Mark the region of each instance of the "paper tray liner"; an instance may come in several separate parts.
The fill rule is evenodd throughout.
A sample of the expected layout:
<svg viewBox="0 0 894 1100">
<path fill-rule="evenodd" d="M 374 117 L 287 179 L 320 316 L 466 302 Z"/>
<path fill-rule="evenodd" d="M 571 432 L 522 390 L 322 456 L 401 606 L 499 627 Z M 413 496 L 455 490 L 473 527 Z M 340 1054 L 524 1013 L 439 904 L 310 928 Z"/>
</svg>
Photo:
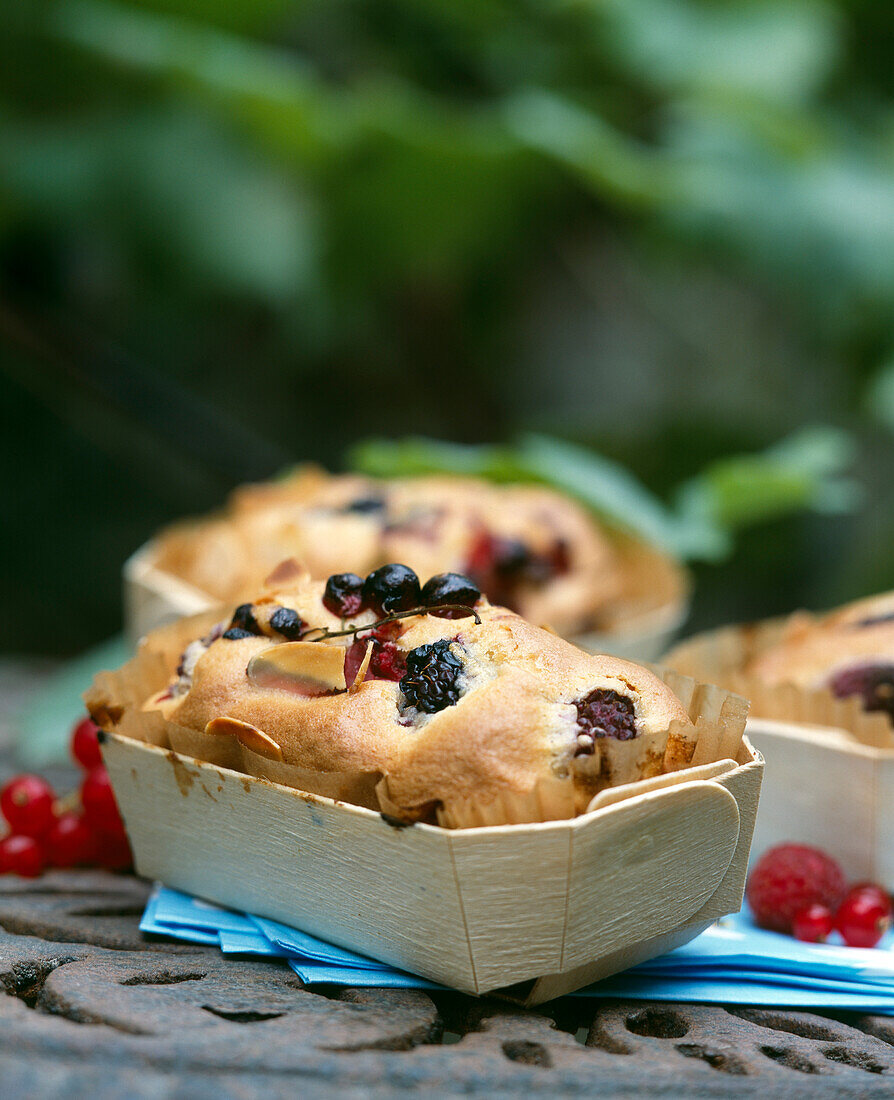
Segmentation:
<svg viewBox="0 0 894 1100">
<path fill-rule="evenodd" d="M 711 680 L 750 700 L 750 716 L 801 725 L 831 727 L 850 736 L 857 742 L 872 748 L 894 749 L 894 733 L 889 719 L 884 713 L 863 711 L 858 696 L 838 698 L 825 688 L 806 688 L 793 684 L 771 685 L 743 671 L 751 661 L 779 641 L 795 616 L 752 624 L 726 627 L 694 636 L 673 648 L 664 658 L 664 663 L 691 677 Z M 798 611 L 798 623 L 814 618 Z"/>
<path fill-rule="evenodd" d="M 488 825 L 543 822 L 571 818 L 582 812 L 601 789 L 618 787 L 713 761 L 739 758 L 748 707 L 747 701 L 727 691 L 657 666 L 650 666 L 681 700 L 693 724 L 673 723 L 669 729 L 623 741 L 610 738 L 596 739 L 597 752 L 574 760 L 567 775 L 545 778 L 527 792 L 509 791 L 485 803 L 479 798 L 455 799 L 434 809 L 439 824 L 453 829 Z M 99 724 L 133 739 L 172 749 L 179 753 L 315 794 L 319 794 L 406 818 L 407 814 L 389 798 L 387 774 L 352 772 L 321 772 L 266 758 L 231 737 L 211 734 L 167 721 L 159 710 L 143 709 L 146 700 L 167 686 L 186 644 L 208 632 L 221 617 L 220 608 L 177 621 L 150 633 L 141 644 L 136 656 L 116 671 L 98 673 L 84 700 Z"/>
</svg>

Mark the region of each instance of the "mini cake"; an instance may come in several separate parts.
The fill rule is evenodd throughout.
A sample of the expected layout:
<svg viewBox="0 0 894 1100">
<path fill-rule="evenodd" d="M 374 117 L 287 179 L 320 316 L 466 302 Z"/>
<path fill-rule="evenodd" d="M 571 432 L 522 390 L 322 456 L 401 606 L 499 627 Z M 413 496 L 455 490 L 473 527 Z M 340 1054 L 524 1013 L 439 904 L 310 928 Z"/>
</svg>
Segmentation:
<svg viewBox="0 0 894 1100">
<path fill-rule="evenodd" d="M 280 559 L 295 557 L 313 576 L 324 577 L 343 569 L 362 575 L 390 561 L 404 561 L 422 577 L 452 571 L 469 576 L 494 603 L 506 606 L 538 624 L 548 624 L 566 637 L 608 628 L 672 599 L 681 602 L 686 586 L 680 567 L 633 540 L 610 536 L 584 508 L 562 494 L 537 486 L 498 486 L 477 479 L 447 476 L 378 480 L 356 475 L 332 476 L 313 468 L 305 467 L 282 481 L 244 487 L 234 492 L 223 515 L 170 528 L 158 538 L 154 566 L 222 602 L 248 597 Z"/>
<path fill-rule="evenodd" d="M 799 614 L 791 618 L 778 641 L 754 656 L 745 664 L 744 673 L 770 685 L 794 685 L 805 690 L 826 690 L 839 699 L 856 697 L 866 712 L 883 712 L 894 722 L 894 592 L 855 602 L 821 617 Z"/>
<path fill-rule="evenodd" d="M 409 820 L 428 820 L 451 826 L 543 820 L 575 816 L 606 786 L 652 777 L 690 762 L 698 734 L 684 704 L 654 672 L 625 660 L 590 655 L 482 596 L 473 580 L 458 574 L 436 574 L 423 585 L 407 565 L 388 563 L 365 576 L 342 572 L 318 582 L 291 562 L 277 569 L 263 593 L 214 624 L 208 620 L 175 657 L 168 641 L 147 638 L 144 649 L 167 663 L 167 686 L 130 707 L 129 723 L 161 723 L 156 743 L 311 792 L 329 794 Z M 87 701 L 99 722 L 119 722 L 128 705 L 113 704 L 116 690 L 100 679 Z"/>
</svg>

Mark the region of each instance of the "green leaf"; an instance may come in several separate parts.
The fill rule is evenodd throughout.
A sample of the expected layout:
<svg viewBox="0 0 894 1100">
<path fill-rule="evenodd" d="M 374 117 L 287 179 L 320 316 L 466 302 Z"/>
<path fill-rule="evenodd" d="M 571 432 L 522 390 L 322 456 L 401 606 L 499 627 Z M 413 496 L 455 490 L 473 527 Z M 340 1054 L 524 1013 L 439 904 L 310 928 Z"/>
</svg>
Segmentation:
<svg viewBox="0 0 894 1100">
<path fill-rule="evenodd" d="M 57 673 L 47 679 L 36 698 L 28 702 L 16 716 L 19 738 L 17 745 L 17 756 L 26 767 L 38 767 L 51 762 L 65 762 L 68 758 L 68 742 L 72 725 L 86 714 L 82 694 L 90 685 L 94 675 L 101 670 L 118 667 L 131 656 L 130 646 L 119 636 L 89 650 L 77 658 L 64 664 Z"/>
<path fill-rule="evenodd" d="M 535 483 L 553 487 L 577 499 L 611 525 L 637 535 L 676 554 L 690 550 L 688 544 L 697 540 L 679 529 L 675 517 L 624 467 L 585 448 L 541 435 L 528 435 L 513 447 L 454 444 L 417 437 L 397 441 L 369 440 L 355 446 L 348 456 L 349 465 L 376 477 L 413 476 L 442 473 L 482 477 L 500 483 Z"/>
<path fill-rule="evenodd" d="M 817 426 L 805 429 L 758 454 L 729 457 L 713 463 L 693 479 L 678 488 L 676 496 L 678 514 L 683 524 L 692 521 L 713 523 L 718 529 L 730 532 L 802 510 L 831 514 L 853 511 L 863 496 L 859 484 L 841 473 L 854 457 L 853 439 L 844 431 L 828 427 Z"/>
</svg>

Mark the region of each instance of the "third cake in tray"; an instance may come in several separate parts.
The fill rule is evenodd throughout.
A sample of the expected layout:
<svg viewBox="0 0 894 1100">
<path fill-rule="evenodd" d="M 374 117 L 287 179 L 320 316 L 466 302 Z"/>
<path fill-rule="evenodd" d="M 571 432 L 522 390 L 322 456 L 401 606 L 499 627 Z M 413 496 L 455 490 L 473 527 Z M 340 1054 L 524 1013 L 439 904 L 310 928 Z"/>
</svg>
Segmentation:
<svg viewBox="0 0 894 1100">
<path fill-rule="evenodd" d="M 549 625 L 567 637 L 598 631 L 618 632 L 644 614 L 669 608 L 667 620 L 678 620 L 684 606 L 688 579 L 679 564 L 638 540 L 608 532 L 585 508 L 558 492 L 543 487 L 496 485 L 473 478 L 444 476 L 381 480 L 358 475 L 330 475 L 314 467 L 303 467 L 285 479 L 237 489 L 222 515 L 171 527 L 157 538 L 151 565 L 219 601 L 248 597 L 278 561 L 292 556 L 314 576 L 323 577 L 346 569 L 362 574 L 391 561 L 405 562 L 423 577 L 449 570 L 469 575 L 494 603 L 507 606 L 534 622 Z"/>
<path fill-rule="evenodd" d="M 806 690 L 826 691 L 839 699 L 855 698 L 865 712 L 882 712 L 894 720 L 894 592 L 854 602 L 824 616 L 814 617 L 804 614 L 792 617 L 778 641 L 753 656 L 745 665 L 744 673 L 769 684 L 792 684 Z"/>
<path fill-rule="evenodd" d="M 710 692 L 683 700 L 654 671 L 621 659 L 591 655 L 483 597 L 473 581 L 458 574 L 437 574 L 421 586 L 415 573 L 403 564 L 387 564 L 364 577 L 344 572 L 320 582 L 291 562 L 280 566 L 253 598 L 222 615 L 219 611 L 173 624 L 148 637 L 136 659 L 117 673 L 100 675 L 87 701 L 98 720 L 138 738 L 288 785 L 378 809 L 406 820 L 427 820 L 453 827 L 548 820 L 575 816 L 605 787 L 656 776 L 689 765 L 703 732 L 710 726 L 714 759 L 737 758 L 743 722 L 728 724 L 731 743 L 724 743 L 724 716 L 710 712 Z"/>
<path fill-rule="evenodd" d="M 688 675 L 707 677 L 751 698 L 753 717 L 839 727 L 874 745 L 894 744 L 890 730 L 894 719 L 894 592 L 862 599 L 821 615 L 798 611 L 786 619 L 718 630 L 684 641 L 667 655 L 667 663 Z"/>
</svg>

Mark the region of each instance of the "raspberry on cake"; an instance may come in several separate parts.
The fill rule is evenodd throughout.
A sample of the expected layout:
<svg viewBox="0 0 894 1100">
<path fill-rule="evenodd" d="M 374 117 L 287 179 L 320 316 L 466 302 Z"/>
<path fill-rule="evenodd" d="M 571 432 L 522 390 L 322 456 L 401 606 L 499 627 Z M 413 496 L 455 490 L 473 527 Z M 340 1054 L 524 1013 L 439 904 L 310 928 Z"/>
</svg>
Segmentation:
<svg viewBox="0 0 894 1100">
<path fill-rule="evenodd" d="M 458 826 L 471 822 L 483 806 L 497 806 L 506 823 L 575 815 L 604 787 L 654 776 L 692 755 L 696 731 L 682 702 L 653 672 L 627 661 L 587 653 L 503 607 L 492 605 L 468 576 L 438 573 L 421 586 L 418 575 L 403 563 L 387 563 L 365 576 L 335 573 L 324 582 L 286 570 L 277 571 L 280 580 L 212 626 L 205 620 L 179 655 L 170 655 L 167 686 L 138 702 L 141 719 L 160 723 L 172 748 L 318 793 L 330 793 L 336 780 L 339 797 L 414 820 L 425 819 Z M 95 712 L 108 712 L 107 700 L 96 698 Z"/>
</svg>

